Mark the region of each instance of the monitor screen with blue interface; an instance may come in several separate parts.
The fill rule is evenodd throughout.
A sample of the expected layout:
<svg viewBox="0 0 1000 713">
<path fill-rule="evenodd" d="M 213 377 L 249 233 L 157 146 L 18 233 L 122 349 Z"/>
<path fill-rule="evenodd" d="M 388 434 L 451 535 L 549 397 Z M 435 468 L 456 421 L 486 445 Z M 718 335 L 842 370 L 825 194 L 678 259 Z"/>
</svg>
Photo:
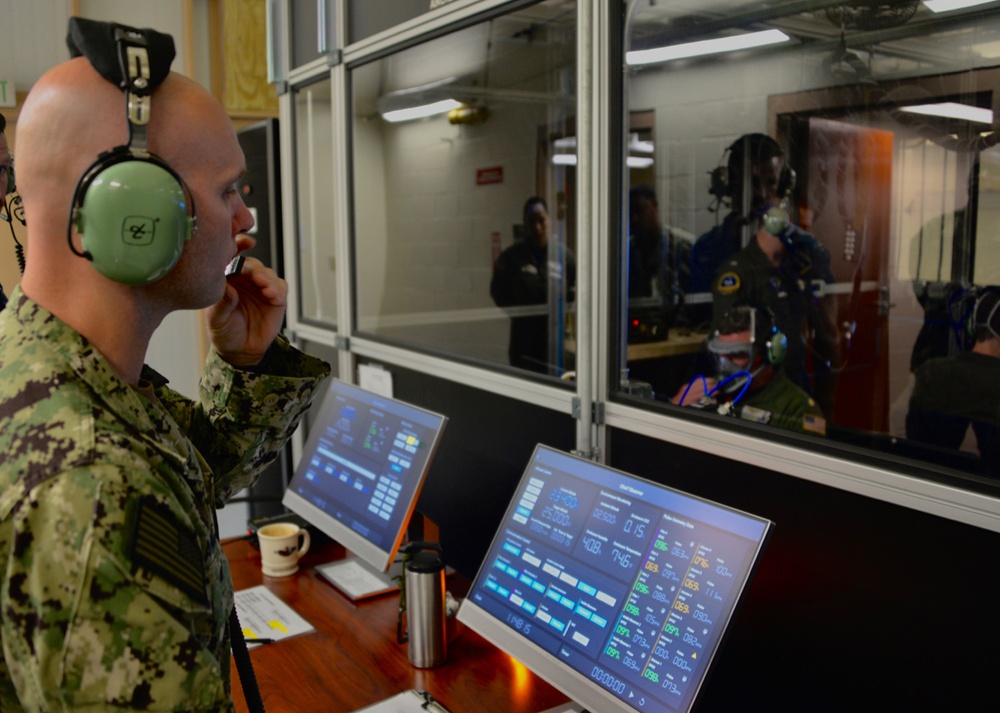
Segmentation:
<svg viewBox="0 0 1000 713">
<path fill-rule="evenodd" d="M 388 571 L 401 544 L 447 420 L 444 416 L 360 388 L 334 378 L 314 421 L 301 458 L 283 499 L 284 504 L 380 572 Z"/>
<path fill-rule="evenodd" d="M 481 568 L 459 613 L 459 619 L 591 711 L 688 711 L 693 704 L 727 626 L 753 572 L 771 528 L 770 521 L 539 445 L 523 476 Z"/>
</svg>

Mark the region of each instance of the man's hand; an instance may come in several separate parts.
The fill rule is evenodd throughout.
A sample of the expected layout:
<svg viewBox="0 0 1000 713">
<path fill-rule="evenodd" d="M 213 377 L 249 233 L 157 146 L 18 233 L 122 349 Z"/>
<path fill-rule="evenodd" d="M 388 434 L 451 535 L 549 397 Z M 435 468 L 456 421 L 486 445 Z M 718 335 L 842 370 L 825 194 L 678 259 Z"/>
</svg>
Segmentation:
<svg viewBox="0 0 1000 713">
<path fill-rule="evenodd" d="M 213 345 L 222 358 L 231 365 L 243 368 L 252 367 L 259 363 L 276 337 L 283 323 L 287 301 L 287 283 L 272 270 L 255 258 L 247 257 L 241 273 L 228 278 L 225 293 L 221 301 L 206 310 L 209 333 Z M 249 236 L 239 235 L 236 243 L 241 252 L 253 246 L 254 240 Z"/>
<path fill-rule="evenodd" d="M 676 405 L 689 406 L 696 404 L 703 398 L 712 398 L 707 396 L 715 387 L 717 383 L 717 379 L 713 378 L 704 378 L 696 376 L 687 384 L 681 387 L 670 401 Z"/>
</svg>

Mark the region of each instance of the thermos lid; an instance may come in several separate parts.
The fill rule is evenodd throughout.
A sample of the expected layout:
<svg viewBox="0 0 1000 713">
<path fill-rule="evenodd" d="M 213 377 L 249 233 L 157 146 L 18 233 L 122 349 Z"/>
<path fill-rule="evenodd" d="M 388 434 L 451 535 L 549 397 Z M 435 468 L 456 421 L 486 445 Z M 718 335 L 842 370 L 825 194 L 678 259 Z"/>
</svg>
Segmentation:
<svg viewBox="0 0 1000 713">
<path fill-rule="evenodd" d="M 440 552 L 433 550 L 424 550 L 413 553 L 407 562 L 406 567 L 407 571 L 418 573 L 435 573 L 443 569 L 444 565 Z"/>
</svg>

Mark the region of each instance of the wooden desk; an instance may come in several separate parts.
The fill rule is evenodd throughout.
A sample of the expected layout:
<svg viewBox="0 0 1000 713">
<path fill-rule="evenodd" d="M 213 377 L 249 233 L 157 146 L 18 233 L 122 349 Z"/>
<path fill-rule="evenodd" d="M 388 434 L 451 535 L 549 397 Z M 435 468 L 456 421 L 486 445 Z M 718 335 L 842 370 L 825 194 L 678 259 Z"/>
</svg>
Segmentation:
<svg viewBox="0 0 1000 713">
<path fill-rule="evenodd" d="M 706 340 L 708 336 L 706 333 L 696 332 L 686 328 L 673 327 L 668 330 L 668 339 L 660 341 L 629 344 L 627 351 L 627 358 L 629 362 L 695 353 L 703 349 Z"/>
<path fill-rule="evenodd" d="M 708 335 L 702 332 L 696 332 L 686 328 L 673 327 L 668 330 L 668 339 L 654 342 L 630 343 L 627 348 L 627 361 L 630 362 L 695 353 L 703 348 Z M 567 338 L 563 344 L 568 353 L 575 354 L 576 350 L 575 338 Z"/>
<path fill-rule="evenodd" d="M 313 567 L 345 556 L 343 548 L 335 544 L 317 547 L 302 560 L 299 573 L 283 579 L 262 576 L 259 553 L 246 539 L 224 541 L 223 548 L 229 561 L 236 591 L 263 584 L 309 622 L 317 631 L 253 649 L 250 654 L 267 713 L 314 711 L 345 713 L 377 702 L 411 687 L 428 691 L 452 712 L 536 713 L 565 703 L 568 698 L 467 628 L 449 644 L 447 664 L 434 669 L 416 669 L 408 662 L 406 645 L 396 644 L 397 593 L 353 603 L 316 572 Z M 232 667 L 233 695 L 238 712 L 248 711 L 234 663 Z M 448 578 L 448 588 L 455 596 L 464 595 L 469 582 L 457 574 Z"/>
</svg>

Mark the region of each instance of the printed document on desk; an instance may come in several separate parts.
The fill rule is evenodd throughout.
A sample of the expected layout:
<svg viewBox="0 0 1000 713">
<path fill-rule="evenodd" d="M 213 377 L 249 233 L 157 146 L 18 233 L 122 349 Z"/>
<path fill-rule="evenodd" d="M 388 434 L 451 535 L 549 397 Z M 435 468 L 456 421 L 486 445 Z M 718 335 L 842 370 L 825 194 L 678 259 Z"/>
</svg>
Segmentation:
<svg viewBox="0 0 1000 713">
<path fill-rule="evenodd" d="M 235 592 L 235 604 L 241 627 L 249 648 L 255 646 L 254 639 L 262 639 L 276 642 L 290 637 L 314 631 L 313 627 L 290 607 L 276 596 L 264 584 Z"/>
<path fill-rule="evenodd" d="M 421 713 L 429 711 L 431 713 L 450 713 L 426 692 L 413 689 L 402 692 L 383 701 L 356 711 L 353 713 Z"/>
</svg>

